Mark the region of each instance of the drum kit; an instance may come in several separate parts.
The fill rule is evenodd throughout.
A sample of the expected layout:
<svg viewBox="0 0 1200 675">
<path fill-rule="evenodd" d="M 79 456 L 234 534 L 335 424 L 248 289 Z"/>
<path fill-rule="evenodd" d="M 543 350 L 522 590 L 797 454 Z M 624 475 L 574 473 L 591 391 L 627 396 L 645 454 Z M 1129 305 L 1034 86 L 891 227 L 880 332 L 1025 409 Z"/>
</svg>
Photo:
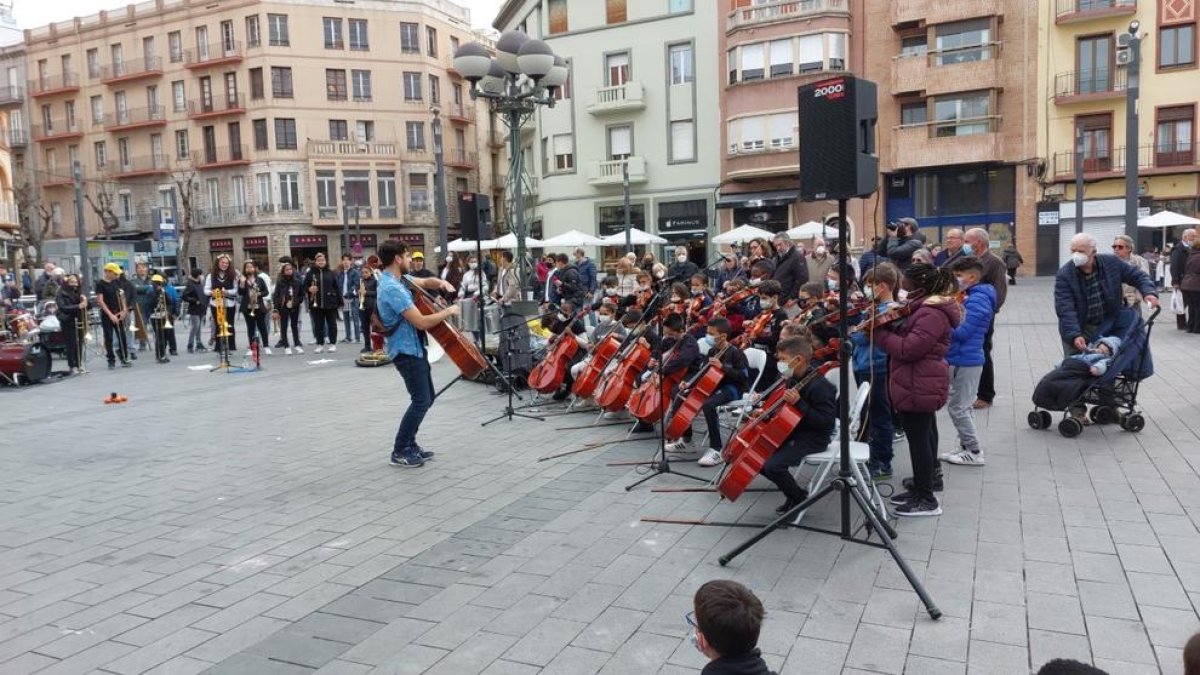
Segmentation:
<svg viewBox="0 0 1200 675">
<path fill-rule="evenodd" d="M 22 311 L 6 314 L 4 323 L 0 330 L 0 383 L 16 386 L 23 384 L 34 384 L 45 380 L 51 374 L 52 356 L 46 342 L 54 331 L 43 332 L 32 314 Z"/>
</svg>

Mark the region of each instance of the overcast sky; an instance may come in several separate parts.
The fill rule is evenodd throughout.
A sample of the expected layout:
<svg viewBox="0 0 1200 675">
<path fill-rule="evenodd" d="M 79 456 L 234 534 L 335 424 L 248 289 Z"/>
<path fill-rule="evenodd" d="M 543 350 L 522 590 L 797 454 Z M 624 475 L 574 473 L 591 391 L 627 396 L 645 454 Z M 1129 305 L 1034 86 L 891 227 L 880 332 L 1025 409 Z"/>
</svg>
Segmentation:
<svg viewBox="0 0 1200 675">
<path fill-rule="evenodd" d="M 103 9 L 123 9 L 128 3 L 121 0 L 13 0 L 15 18 L 21 28 L 31 28 L 70 19 L 73 17 L 94 14 Z M 473 26 L 488 27 L 504 0 L 454 0 L 459 4 L 467 6 L 471 12 Z"/>
</svg>

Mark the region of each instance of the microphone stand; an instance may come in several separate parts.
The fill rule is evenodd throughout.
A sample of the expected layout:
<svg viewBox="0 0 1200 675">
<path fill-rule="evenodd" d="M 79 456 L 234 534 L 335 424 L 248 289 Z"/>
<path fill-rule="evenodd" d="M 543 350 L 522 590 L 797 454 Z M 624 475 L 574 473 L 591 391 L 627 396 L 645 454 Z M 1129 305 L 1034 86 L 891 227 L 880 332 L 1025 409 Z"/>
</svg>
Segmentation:
<svg viewBox="0 0 1200 675">
<path fill-rule="evenodd" d="M 513 406 L 514 394 L 518 400 L 525 400 L 516 392 L 512 379 L 512 357 L 514 353 L 512 333 L 526 324 L 523 316 L 522 321 L 511 326 L 494 332 L 495 335 L 501 335 L 508 334 L 508 347 L 504 361 L 504 371 L 502 377 L 507 393 L 507 403 L 502 413 L 496 417 L 481 423 L 482 428 L 492 423 L 506 418 L 510 421 L 515 417 L 539 421 L 545 421 L 545 417 L 519 412 Z"/>
</svg>

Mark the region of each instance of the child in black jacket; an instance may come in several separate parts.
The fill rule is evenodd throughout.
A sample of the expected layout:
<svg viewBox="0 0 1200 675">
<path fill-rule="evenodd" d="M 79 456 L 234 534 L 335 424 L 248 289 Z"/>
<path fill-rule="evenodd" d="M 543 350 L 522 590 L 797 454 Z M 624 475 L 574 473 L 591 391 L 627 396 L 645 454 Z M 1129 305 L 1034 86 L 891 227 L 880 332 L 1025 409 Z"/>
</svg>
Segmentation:
<svg viewBox="0 0 1200 675">
<path fill-rule="evenodd" d="M 757 644 L 765 611 L 761 602 L 749 589 L 737 582 L 729 580 L 714 580 L 703 584 L 696 592 L 693 603 L 694 611 L 686 617 L 693 630 L 690 637 L 695 647 L 711 660 L 703 669 L 701 675 L 776 675 L 767 668 Z"/>
</svg>

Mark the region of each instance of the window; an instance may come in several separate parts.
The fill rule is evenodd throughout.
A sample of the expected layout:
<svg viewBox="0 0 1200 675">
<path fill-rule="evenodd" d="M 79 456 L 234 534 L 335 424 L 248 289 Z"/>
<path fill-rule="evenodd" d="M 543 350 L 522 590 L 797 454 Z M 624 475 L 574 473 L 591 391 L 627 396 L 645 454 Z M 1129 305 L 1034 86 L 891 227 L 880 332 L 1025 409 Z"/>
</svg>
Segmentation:
<svg viewBox="0 0 1200 675">
<path fill-rule="evenodd" d="M 206 203 L 210 210 L 214 212 L 220 208 L 220 182 L 219 178 L 208 178 L 205 182 Z"/>
<path fill-rule="evenodd" d="M 770 65 L 770 77 L 792 75 L 794 70 L 793 57 L 792 39 L 784 39 L 782 40 L 776 40 L 769 43 Z"/>
<path fill-rule="evenodd" d="M 395 171 L 389 170 L 380 170 L 376 172 L 377 191 L 379 203 L 379 218 L 393 218 L 397 216 L 397 197 Z"/>
<path fill-rule="evenodd" d="M 1168 26 L 1159 28 L 1158 59 L 1160 68 L 1184 67 L 1195 66 L 1196 23 L 1189 24 Z"/>
<path fill-rule="evenodd" d="M 742 82 L 760 80 L 764 77 L 764 44 L 752 44 L 741 47 L 741 78 Z"/>
<path fill-rule="evenodd" d="M 422 174 L 414 173 L 408 175 L 409 187 L 409 192 L 408 207 L 410 211 L 429 211 L 430 205 L 428 186 L 428 174 Z"/>
<path fill-rule="evenodd" d="M 105 123 L 105 118 L 102 97 L 97 95 L 90 98 L 91 120 L 93 125 L 101 125 Z"/>
<path fill-rule="evenodd" d="M 200 26 L 195 29 L 195 38 L 197 61 L 204 62 L 210 60 L 210 47 L 208 40 L 207 26 Z"/>
<path fill-rule="evenodd" d="M 131 165 L 131 158 L 129 138 L 127 137 L 118 138 L 118 153 L 119 165 L 122 171 L 128 171 Z"/>
<path fill-rule="evenodd" d="M 354 101 L 364 102 L 368 102 L 372 100 L 371 70 L 356 70 L 351 71 L 352 94 Z"/>
<path fill-rule="evenodd" d="M 230 191 L 233 202 L 232 207 L 234 212 L 238 214 L 244 214 L 247 212 L 246 191 L 246 182 L 244 176 L 234 176 L 230 178 Z"/>
<path fill-rule="evenodd" d="M 906 103 L 901 105 L 901 126 L 912 126 L 925 124 L 927 120 L 927 103 L 923 102 Z"/>
<path fill-rule="evenodd" d="M 341 18 L 329 17 L 322 17 L 323 28 L 324 44 L 325 49 L 344 49 L 343 28 L 343 23 Z"/>
<path fill-rule="evenodd" d="M 1113 88 L 1113 39 L 1111 35 L 1102 35 L 1081 38 L 1077 39 L 1076 50 L 1076 94 L 1085 94 L 1109 91 Z"/>
<path fill-rule="evenodd" d="M 258 173 L 256 176 L 257 194 L 258 204 L 268 210 L 272 210 L 273 199 L 272 198 L 272 190 L 271 177 L 270 173 Z"/>
<path fill-rule="evenodd" d="M 1178 166 L 1194 164 L 1193 151 L 1195 120 L 1195 108 L 1191 105 L 1158 109 L 1156 118 L 1155 166 Z"/>
<path fill-rule="evenodd" d="M 936 98 L 934 108 L 936 127 L 935 135 L 939 137 L 971 135 L 985 133 L 990 130 L 990 93 L 985 91 Z"/>
<path fill-rule="evenodd" d="M 299 176 L 297 172 L 279 173 L 280 203 L 281 210 L 286 211 L 296 211 L 300 210 L 299 186 Z"/>
<path fill-rule="evenodd" d="M 147 106 L 152 112 L 157 110 L 159 106 L 158 92 L 157 85 L 151 85 L 146 87 L 147 102 Z"/>
<path fill-rule="evenodd" d="M 183 62 L 183 53 L 181 31 L 173 31 L 168 34 L 168 40 L 169 60 L 173 63 Z"/>
<path fill-rule="evenodd" d="M 176 156 L 179 161 L 183 161 L 188 159 L 190 154 L 190 142 L 188 130 L 184 129 L 175 131 L 175 142 Z"/>
<path fill-rule="evenodd" d="M 89 78 L 94 79 L 101 77 L 101 65 L 99 61 L 98 50 L 99 49 L 93 48 L 87 50 L 86 55 L 86 61 Z"/>
<path fill-rule="evenodd" d="M 259 16 L 256 14 L 245 17 L 245 25 L 247 40 L 247 48 L 253 48 L 261 46 L 261 36 L 259 20 Z"/>
<path fill-rule="evenodd" d="M 223 55 L 230 55 L 235 53 L 237 49 L 237 43 L 235 39 L 233 24 L 231 20 L 221 21 L 219 27 L 221 39 L 221 47 Z"/>
<path fill-rule="evenodd" d="M 427 25 L 426 30 L 426 49 L 428 57 L 437 57 L 438 52 L 437 45 L 438 41 L 436 28 Z"/>
<path fill-rule="evenodd" d="M 985 18 L 937 25 L 935 29 L 936 33 L 937 64 L 942 65 L 987 60 L 990 56 L 990 19 Z"/>
<path fill-rule="evenodd" d="M 106 144 L 104 141 L 94 142 L 94 148 L 95 164 L 97 169 L 105 168 L 107 164 L 107 153 Z"/>
<path fill-rule="evenodd" d="M 778 150 L 791 148 L 795 144 L 794 131 L 797 117 L 793 114 L 779 114 L 771 115 L 769 119 L 769 134 L 770 148 Z"/>
<path fill-rule="evenodd" d="M 553 166 L 553 171 L 569 171 L 575 168 L 573 149 L 573 137 L 569 134 L 560 134 L 552 137 Z"/>
<path fill-rule="evenodd" d="M 338 210 L 336 172 L 332 170 L 319 170 L 315 172 L 316 178 L 316 195 L 319 218 L 336 218 Z"/>
<path fill-rule="evenodd" d="M 435 105 L 440 103 L 440 83 L 439 78 L 435 75 L 429 75 L 429 80 L 430 102 Z"/>
<path fill-rule="evenodd" d="M 285 14 L 268 14 L 269 42 L 269 46 L 290 46 L 290 41 L 288 27 L 288 16 Z"/>
<path fill-rule="evenodd" d="M 405 123 L 406 131 L 406 146 L 408 150 L 423 151 L 426 149 L 424 132 L 424 122 L 414 122 L 410 121 Z"/>
<path fill-rule="evenodd" d="M 278 118 L 274 119 L 276 143 L 276 149 L 283 150 L 292 150 L 297 149 L 298 145 L 297 138 L 296 121 L 292 118 Z"/>
<path fill-rule="evenodd" d="M 568 32 L 568 21 L 567 0 L 547 0 L 548 26 L 550 34 L 556 34 Z"/>
<path fill-rule="evenodd" d="M 1083 168 L 1084 172 L 1108 171 L 1112 169 L 1111 155 L 1112 151 L 1112 116 L 1110 112 L 1105 114 L 1085 115 L 1076 118 L 1076 124 L 1083 137 Z"/>
<path fill-rule="evenodd" d="M 343 101 L 347 100 L 347 88 L 346 71 L 338 69 L 325 69 L 326 79 L 327 100 L 334 101 Z"/>
<path fill-rule="evenodd" d="M 628 52 L 620 52 L 622 53 L 609 54 L 605 56 L 606 78 L 606 86 L 617 86 L 622 85 L 629 81 L 630 75 L 630 60 Z"/>
<path fill-rule="evenodd" d="M 265 95 L 264 86 L 263 69 L 260 67 L 249 69 L 250 91 L 251 99 L 256 100 L 263 99 Z"/>
<path fill-rule="evenodd" d="M 925 33 L 919 35 L 904 37 L 901 40 L 901 47 L 900 56 L 905 57 L 926 55 L 927 51 L 927 37 Z"/>
<path fill-rule="evenodd" d="M 349 140 L 348 124 L 346 120 L 339 120 L 331 119 L 329 122 L 329 138 L 333 141 L 345 141 Z"/>
<path fill-rule="evenodd" d="M 798 41 L 799 45 L 798 58 L 800 73 L 808 73 L 822 70 L 824 66 L 824 34 L 811 34 L 800 36 Z"/>
<path fill-rule="evenodd" d="M 271 67 L 272 87 L 273 98 L 293 98 L 293 93 L 292 71 L 290 67 Z"/>
<path fill-rule="evenodd" d="M 670 122 L 671 144 L 671 162 L 688 162 L 696 160 L 695 145 L 694 122 L 690 120 Z"/>
<path fill-rule="evenodd" d="M 364 142 L 373 142 L 375 139 L 375 130 L 374 121 L 370 120 L 358 120 L 356 123 L 356 140 Z"/>
<path fill-rule="evenodd" d="M 268 128 L 266 119 L 256 119 L 252 121 L 253 138 L 255 150 L 265 150 L 269 149 Z"/>
<path fill-rule="evenodd" d="M 846 34 L 842 33 L 829 33 L 829 63 L 828 68 L 832 70 L 846 70 L 847 46 Z"/>
<path fill-rule="evenodd" d="M 747 117 L 731 121 L 729 125 L 730 154 L 758 152 L 765 148 L 765 121 L 763 117 Z"/>
<path fill-rule="evenodd" d="M 115 120 L 117 125 L 127 124 L 129 121 L 127 97 L 125 91 L 119 91 L 114 95 L 115 107 Z"/>
<path fill-rule="evenodd" d="M 415 54 L 420 52 L 419 41 L 419 24 L 406 22 L 401 22 L 400 26 L 401 42 L 401 49 L 402 53 Z"/>
<path fill-rule="evenodd" d="M 133 220 L 133 206 L 132 195 L 127 191 L 122 191 L 118 196 L 120 216 L 121 220 L 127 223 Z M 53 206 L 58 213 L 55 217 L 56 224 L 61 223 L 61 210 L 59 202 L 55 202 Z"/>
<path fill-rule="evenodd" d="M 627 125 L 608 127 L 608 152 L 610 160 L 621 160 L 628 159 L 632 154 L 632 127 Z"/>
<path fill-rule="evenodd" d="M 693 11 L 693 0 L 669 0 L 668 5 L 668 12 L 671 14 L 684 13 Z"/>
<path fill-rule="evenodd" d="M 64 102 L 64 118 L 67 128 L 70 129 L 74 128 L 77 124 L 75 102 L 72 100 Z M 124 95 L 122 93 L 118 95 Z"/>
<path fill-rule="evenodd" d="M 455 36 L 451 35 L 449 39 L 451 48 L 451 56 L 453 57 L 457 52 L 460 45 L 459 39 Z"/>
<path fill-rule="evenodd" d="M 421 86 L 421 74 L 416 72 L 404 72 L 402 76 L 403 80 L 404 98 L 407 101 L 422 101 Z"/>
<path fill-rule="evenodd" d="M 184 81 L 173 81 L 171 85 L 172 91 L 172 104 L 174 112 L 181 112 L 185 111 L 187 106 L 186 97 L 185 85 Z"/>
<path fill-rule="evenodd" d="M 348 19 L 348 26 L 349 48 L 355 51 L 369 51 L 368 23 L 366 19 Z"/>
<path fill-rule="evenodd" d="M 606 0 L 606 23 L 610 24 L 621 23 L 627 21 L 627 5 L 626 0 Z"/>
<path fill-rule="evenodd" d="M 368 214 L 371 206 L 370 183 L 370 172 L 366 170 L 343 170 L 342 174 L 344 195 L 346 205 L 359 208 L 365 208 Z"/>
<path fill-rule="evenodd" d="M 669 46 L 669 51 L 671 74 L 671 84 L 681 84 L 694 82 L 694 55 L 692 43 Z"/>
</svg>

